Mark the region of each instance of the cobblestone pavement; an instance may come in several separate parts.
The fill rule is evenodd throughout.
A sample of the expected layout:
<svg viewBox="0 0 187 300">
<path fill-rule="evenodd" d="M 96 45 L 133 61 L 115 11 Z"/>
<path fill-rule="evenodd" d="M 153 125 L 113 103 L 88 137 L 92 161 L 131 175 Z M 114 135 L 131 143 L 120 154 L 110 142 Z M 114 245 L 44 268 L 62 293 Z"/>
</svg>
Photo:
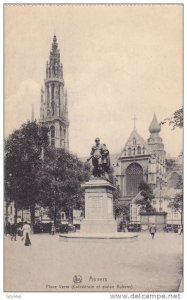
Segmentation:
<svg viewBox="0 0 187 300">
<path fill-rule="evenodd" d="M 5 291 L 66 291 L 124 291 L 178 291 L 182 275 L 182 236 L 172 233 L 157 233 L 153 241 L 148 232 L 144 233 L 140 233 L 139 237 L 131 240 L 123 240 L 119 241 L 111 240 L 89 241 L 82 241 L 64 242 L 58 235 L 52 236 L 44 234 L 38 235 L 32 235 L 32 245 L 26 248 L 21 240 L 11 241 L 9 235 L 4 238 L 4 287 Z"/>
</svg>

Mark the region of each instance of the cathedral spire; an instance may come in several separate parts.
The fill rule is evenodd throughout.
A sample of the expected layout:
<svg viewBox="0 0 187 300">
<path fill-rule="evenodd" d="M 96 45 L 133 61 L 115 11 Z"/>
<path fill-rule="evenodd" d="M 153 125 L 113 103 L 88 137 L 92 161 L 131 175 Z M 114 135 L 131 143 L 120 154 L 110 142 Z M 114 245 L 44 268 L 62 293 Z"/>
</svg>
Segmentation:
<svg viewBox="0 0 187 300">
<path fill-rule="evenodd" d="M 45 125 L 49 128 L 49 141 L 52 146 L 58 148 L 64 148 L 69 151 L 69 129 L 67 96 L 67 92 L 65 89 L 63 75 L 63 66 L 60 60 L 60 51 L 58 47 L 57 36 L 54 34 L 52 41 L 48 62 L 47 60 L 46 65 L 46 77 L 44 81 L 44 88 L 41 89 L 41 95 L 40 118 L 40 122 Z"/>
<path fill-rule="evenodd" d="M 55 34 L 53 37 L 53 39 L 50 54 L 49 59 L 49 63 L 47 60 L 46 69 L 46 79 L 57 78 L 62 78 L 62 65 L 60 62 L 60 52 L 58 48 L 57 38 Z"/>
</svg>

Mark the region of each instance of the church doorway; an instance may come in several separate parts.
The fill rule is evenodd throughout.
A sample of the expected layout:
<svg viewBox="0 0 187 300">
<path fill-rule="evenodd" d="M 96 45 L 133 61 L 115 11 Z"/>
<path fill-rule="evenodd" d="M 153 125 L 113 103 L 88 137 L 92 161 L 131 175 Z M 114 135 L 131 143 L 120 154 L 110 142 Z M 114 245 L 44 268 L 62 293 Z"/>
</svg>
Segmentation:
<svg viewBox="0 0 187 300">
<path fill-rule="evenodd" d="M 143 168 L 137 163 L 133 163 L 129 165 L 126 171 L 126 177 L 127 191 L 127 195 L 129 196 L 136 195 L 139 191 L 139 186 L 141 181 L 142 183 L 143 179 Z"/>
</svg>

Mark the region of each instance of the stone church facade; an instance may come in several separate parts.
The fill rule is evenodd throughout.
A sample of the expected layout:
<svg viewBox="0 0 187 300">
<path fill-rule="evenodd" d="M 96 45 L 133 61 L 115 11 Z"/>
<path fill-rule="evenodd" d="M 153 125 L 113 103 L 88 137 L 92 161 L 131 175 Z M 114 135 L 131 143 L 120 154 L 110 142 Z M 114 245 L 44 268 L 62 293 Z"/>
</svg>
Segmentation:
<svg viewBox="0 0 187 300">
<path fill-rule="evenodd" d="M 164 149 L 164 144 L 160 134 L 161 128 L 156 116 L 155 113 L 149 127 L 149 131 L 150 135 L 147 141 L 139 134 L 135 126 L 134 127 L 122 151 L 117 160 L 117 163 L 114 169 L 120 193 L 119 201 L 122 207 L 125 206 L 130 206 L 130 222 L 140 223 L 139 207 L 134 202 L 139 192 L 139 184 L 143 181 L 151 185 L 155 196 L 153 203 L 157 213 L 163 214 L 164 219 L 167 213 L 167 221 L 178 224 L 180 224 L 180 220 L 181 216 L 177 213 L 172 211 L 168 206 L 170 200 L 175 197 L 175 193 L 180 192 L 178 185 L 182 176 L 183 164 L 181 155 L 177 158 L 173 158 L 169 160 L 166 156 L 166 152 Z M 167 164 L 170 160 L 170 166 Z"/>
<path fill-rule="evenodd" d="M 116 170 L 116 175 L 120 189 L 120 200 L 123 204 L 128 203 L 135 197 L 139 191 L 139 186 L 140 182 L 144 181 L 150 184 L 154 187 L 166 183 L 166 171 L 165 158 L 166 154 L 164 149 L 164 145 L 161 138 L 159 134 L 161 129 L 156 116 L 154 113 L 153 119 L 149 127 L 150 136 L 147 141 L 142 138 L 138 132 L 135 127 L 131 133 L 118 159 Z"/>
<path fill-rule="evenodd" d="M 60 50 L 58 49 L 58 45 L 56 36 L 54 35 L 51 49 L 49 59 L 46 64 L 46 74 L 44 82 L 44 87 L 41 88 L 41 94 L 40 117 L 39 123 L 46 126 L 49 128 L 49 141 L 50 145 L 56 148 L 62 148 L 68 151 L 69 149 L 69 132 L 68 109 L 68 100 L 67 91 L 65 87 L 63 75 L 63 66 L 60 60 Z"/>
</svg>

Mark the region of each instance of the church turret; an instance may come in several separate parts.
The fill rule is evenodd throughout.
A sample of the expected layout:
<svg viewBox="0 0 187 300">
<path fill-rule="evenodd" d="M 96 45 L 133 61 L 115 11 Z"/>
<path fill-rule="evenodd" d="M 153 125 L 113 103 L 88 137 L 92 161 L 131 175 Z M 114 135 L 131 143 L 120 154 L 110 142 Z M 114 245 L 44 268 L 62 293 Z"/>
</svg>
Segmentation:
<svg viewBox="0 0 187 300">
<path fill-rule="evenodd" d="M 69 151 L 68 140 L 68 130 L 69 124 L 68 120 L 67 107 L 67 92 L 65 92 L 64 82 L 63 75 L 63 66 L 60 60 L 60 52 L 58 46 L 56 35 L 54 35 L 50 52 L 49 59 L 46 63 L 46 77 L 44 82 L 45 86 L 41 90 L 41 97 L 40 118 L 40 122 L 50 128 L 49 138 L 51 145 L 57 148 L 64 148 Z"/>
<path fill-rule="evenodd" d="M 147 141 L 148 142 L 149 152 L 156 155 L 156 156 L 160 157 L 165 158 L 165 154 L 166 154 L 164 149 L 164 145 L 162 141 L 162 139 L 159 135 L 161 128 L 160 123 L 159 125 L 155 112 L 153 118 L 149 127 L 150 136 Z"/>
<path fill-rule="evenodd" d="M 155 112 L 151 123 L 149 127 L 149 131 L 151 134 L 155 133 L 159 133 L 161 130 L 160 123 L 159 125 Z"/>
</svg>

